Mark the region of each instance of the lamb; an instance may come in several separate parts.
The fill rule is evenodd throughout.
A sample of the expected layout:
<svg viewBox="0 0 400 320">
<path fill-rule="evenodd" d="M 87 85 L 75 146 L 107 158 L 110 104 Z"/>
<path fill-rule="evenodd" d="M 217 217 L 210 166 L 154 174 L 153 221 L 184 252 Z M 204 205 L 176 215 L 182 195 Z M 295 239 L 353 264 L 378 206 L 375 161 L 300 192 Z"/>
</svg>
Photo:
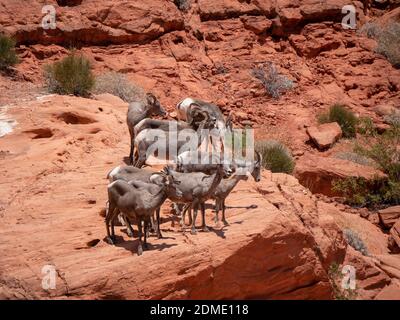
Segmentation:
<svg viewBox="0 0 400 320">
<path fill-rule="evenodd" d="M 205 174 L 201 172 L 185 173 L 176 172 L 166 166 L 166 168 L 173 178 L 179 182 L 179 186 L 177 187 L 177 191 L 180 191 L 182 195 L 180 197 L 172 192 L 169 195 L 169 199 L 174 202 L 178 203 L 191 204 L 194 210 L 194 213 L 191 230 L 192 235 L 197 233 L 195 226 L 198 208 L 200 207 L 202 214 L 202 228 L 204 232 L 208 231 L 205 221 L 205 201 L 210 198 L 223 178 L 229 177 L 233 171 L 222 164 L 218 164 L 216 172 L 210 175 Z"/>
<path fill-rule="evenodd" d="M 128 182 L 121 180 L 115 181 L 108 185 L 108 208 L 105 220 L 107 234 L 107 238 L 111 244 L 115 244 L 115 233 L 113 220 L 120 211 L 129 219 L 136 218 L 139 236 L 138 255 L 143 254 L 143 247 L 147 249 L 147 241 L 146 230 L 153 212 L 159 208 L 165 200 L 170 192 L 173 192 L 174 197 L 179 198 L 183 194 L 177 189 L 178 181 L 175 181 L 167 170 L 163 175 L 162 183 L 160 185 L 134 180 Z M 143 234 L 142 227 L 142 222 L 144 222 L 145 233 L 144 234 L 144 246 L 142 246 L 142 238 Z"/>
<path fill-rule="evenodd" d="M 247 173 L 251 174 L 256 182 L 259 182 L 261 179 L 261 171 L 262 155 L 256 151 L 257 159 L 249 166 L 245 166 L 237 169 L 233 176 L 229 179 L 225 179 L 221 181 L 211 198 L 215 200 L 215 223 L 218 224 L 218 218 L 219 210 L 222 210 L 222 221 L 224 225 L 228 225 L 225 216 L 225 211 L 226 207 L 225 204 L 225 200 L 235 187 L 239 181 L 248 179 Z"/>
<path fill-rule="evenodd" d="M 135 125 L 139 123 L 140 121 L 153 115 L 158 115 L 165 116 L 166 114 L 165 110 L 161 107 L 160 103 L 155 96 L 151 93 L 147 93 L 146 96 L 145 102 L 134 102 L 129 105 L 127 115 L 127 123 L 129 130 L 131 142 L 129 158 L 130 160 L 130 164 L 133 164 L 134 145 L 134 141 L 135 137 L 134 130 Z"/>
</svg>

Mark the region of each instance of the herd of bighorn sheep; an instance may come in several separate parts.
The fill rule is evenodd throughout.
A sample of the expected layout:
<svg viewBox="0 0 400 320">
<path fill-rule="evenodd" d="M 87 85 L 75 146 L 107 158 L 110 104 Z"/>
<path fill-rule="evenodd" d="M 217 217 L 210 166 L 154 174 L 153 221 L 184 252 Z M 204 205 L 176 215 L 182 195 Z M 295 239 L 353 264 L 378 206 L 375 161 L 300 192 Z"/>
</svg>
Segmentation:
<svg viewBox="0 0 400 320">
<path fill-rule="evenodd" d="M 256 182 L 260 181 L 262 158 L 256 151 L 254 160 L 248 161 L 225 156 L 226 148 L 224 144 L 224 134 L 233 131 L 230 116 L 227 120 L 216 105 L 192 98 L 186 98 L 177 105 L 176 110 L 178 121 L 152 119 L 153 115 L 165 116 L 167 114 L 154 94 L 148 93 L 143 101 L 131 103 L 128 108 L 127 121 L 130 134 L 130 143 L 129 166 L 119 166 L 110 171 L 107 176 L 110 182 L 108 186 L 108 200 L 105 220 L 107 232 L 107 239 L 110 244 L 115 244 L 115 235 L 114 224 L 117 218 L 125 225 L 129 236 L 133 237 L 132 221 L 137 224 L 139 241 L 138 256 L 147 248 L 147 240 L 150 230 L 156 232 L 158 238 L 162 238 L 160 227 L 160 208 L 168 197 L 174 204 L 176 213 L 181 216 L 181 227 L 185 226 L 185 216 L 188 212 L 191 234 L 196 234 L 196 220 L 199 208 L 202 216 L 202 231 L 208 231 L 205 219 L 205 202 L 210 199 L 215 199 L 215 224 L 219 223 L 219 211 L 222 210 L 222 222 L 227 225 L 225 214 L 225 200 L 240 180 L 246 180 L 251 174 Z M 172 162 L 159 172 L 142 168 L 155 145 L 157 150 L 156 156 Z M 205 150 L 200 148 L 204 142 L 207 146 Z M 211 140 L 212 151 L 207 147 Z"/>
</svg>

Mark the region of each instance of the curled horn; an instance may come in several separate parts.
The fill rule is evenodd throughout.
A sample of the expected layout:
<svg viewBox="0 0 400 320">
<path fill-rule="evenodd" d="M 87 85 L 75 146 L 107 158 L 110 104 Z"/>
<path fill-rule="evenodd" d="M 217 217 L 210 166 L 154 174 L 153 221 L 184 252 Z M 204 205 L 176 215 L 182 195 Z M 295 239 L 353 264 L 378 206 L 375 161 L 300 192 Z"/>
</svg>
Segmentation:
<svg viewBox="0 0 400 320">
<path fill-rule="evenodd" d="M 157 99 L 156 98 L 154 94 L 152 93 L 147 93 L 146 96 L 147 103 L 150 105 L 154 105 Z"/>
<path fill-rule="evenodd" d="M 257 162 L 257 164 L 261 163 L 262 159 L 262 157 L 260 153 L 261 152 L 255 151 L 257 158 L 256 164 Z"/>
</svg>

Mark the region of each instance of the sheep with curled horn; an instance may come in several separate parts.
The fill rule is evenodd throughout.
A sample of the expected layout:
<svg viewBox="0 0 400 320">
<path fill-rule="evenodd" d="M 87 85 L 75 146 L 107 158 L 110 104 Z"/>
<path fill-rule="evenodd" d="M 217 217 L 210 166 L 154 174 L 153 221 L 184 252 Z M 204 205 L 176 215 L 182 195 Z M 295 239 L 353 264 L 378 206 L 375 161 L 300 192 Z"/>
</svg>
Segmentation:
<svg viewBox="0 0 400 320">
<path fill-rule="evenodd" d="M 211 141 L 214 151 L 221 151 L 224 147 L 224 138 L 226 133 L 232 130 L 232 112 L 226 119 L 218 106 L 214 104 L 197 99 L 191 98 L 186 98 L 179 102 L 176 107 L 177 113 L 177 118 L 184 121 L 191 121 L 194 112 L 197 110 L 208 113 L 212 119 L 214 119 L 216 124 L 215 129 L 216 130 L 212 130 Z"/>
</svg>

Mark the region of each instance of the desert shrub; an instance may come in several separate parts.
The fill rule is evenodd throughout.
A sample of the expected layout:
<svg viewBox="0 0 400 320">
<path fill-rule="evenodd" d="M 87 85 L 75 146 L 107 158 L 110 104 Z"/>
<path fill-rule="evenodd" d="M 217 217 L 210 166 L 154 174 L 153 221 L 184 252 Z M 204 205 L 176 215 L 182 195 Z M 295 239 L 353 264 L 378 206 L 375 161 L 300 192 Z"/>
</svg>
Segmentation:
<svg viewBox="0 0 400 320">
<path fill-rule="evenodd" d="M 371 159 L 367 157 L 354 152 L 340 152 L 335 155 L 335 158 L 351 161 L 358 164 L 368 166 L 374 166 L 375 164 L 375 162 Z"/>
<path fill-rule="evenodd" d="M 260 152 L 263 159 L 262 163 L 263 167 L 275 173 L 275 172 L 292 173 L 295 165 L 295 162 L 288 149 L 284 145 L 277 141 L 271 140 L 266 140 L 264 141 L 257 141 L 255 145 L 256 151 Z"/>
<path fill-rule="evenodd" d="M 359 236 L 359 235 L 352 230 L 350 229 L 344 229 L 343 232 L 344 237 L 347 243 L 356 250 L 363 254 L 364 255 L 368 255 L 368 250 L 362 239 Z"/>
<path fill-rule="evenodd" d="M 335 104 L 330 107 L 329 111 L 320 115 L 318 119 L 319 122 L 322 123 L 337 122 L 341 128 L 343 133 L 344 137 L 348 138 L 355 137 L 356 133 L 357 118 L 352 111 L 347 108 L 347 106 L 340 104 Z"/>
<path fill-rule="evenodd" d="M 398 147 L 400 143 L 400 126 L 392 126 L 384 134 L 374 137 L 369 137 L 362 145 L 358 144 L 354 147 L 354 152 L 363 157 L 371 159 L 377 168 L 386 173 L 388 179 L 376 179 L 368 182 L 361 178 L 355 177 L 337 181 L 334 181 L 332 185 L 334 190 L 343 194 L 346 200 L 350 205 L 374 207 L 378 207 L 390 205 L 396 205 L 400 204 L 400 151 Z"/>
<path fill-rule="evenodd" d="M 14 65 L 18 62 L 18 58 L 15 51 L 15 47 L 16 43 L 15 40 L 8 37 L 4 35 L 0 35 L 0 70 L 5 70 Z"/>
<path fill-rule="evenodd" d="M 396 67 L 400 67 L 400 23 L 391 23 L 385 28 L 380 31 L 376 37 L 378 44 L 376 51 L 381 54 L 385 56 L 392 65 Z"/>
<path fill-rule="evenodd" d="M 384 116 L 384 121 L 389 124 L 395 127 L 400 127 L 400 113 L 392 112 L 391 114 Z"/>
<path fill-rule="evenodd" d="M 97 77 L 95 81 L 94 93 L 109 93 L 119 97 L 123 100 L 129 103 L 130 102 L 140 100 L 144 97 L 145 92 L 141 87 L 135 84 L 130 82 L 123 74 L 115 72 L 108 72 Z"/>
<path fill-rule="evenodd" d="M 369 38 L 374 38 L 379 34 L 380 30 L 380 28 L 374 23 L 368 22 L 364 24 L 358 31 L 359 34 L 363 34 L 367 36 Z"/>
<path fill-rule="evenodd" d="M 358 120 L 357 128 L 357 132 L 365 136 L 372 136 L 376 135 L 377 131 L 372 119 L 368 117 L 360 117 Z"/>
<path fill-rule="evenodd" d="M 349 288 L 349 289 L 342 288 L 342 285 L 343 275 L 340 269 L 340 265 L 336 262 L 334 262 L 329 266 L 328 273 L 328 277 L 332 287 L 335 301 L 336 300 L 352 300 L 357 298 L 358 293 L 356 288 L 353 290 Z"/>
<path fill-rule="evenodd" d="M 375 51 L 385 56 L 392 65 L 396 67 L 400 67 L 400 23 L 396 22 L 392 22 L 383 28 L 374 23 L 367 23 L 361 28 L 359 32 L 367 36 L 376 40 L 378 45 Z"/>
<path fill-rule="evenodd" d="M 384 180 L 377 177 L 369 181 L 364 178 L 360 177 L 349 177 L 344 179 L 339 179 L 332 182 L 332 190 L 339 193 L 345 197 L 346 203 L 353 206 L 358 207 L 376 207 L 384 202 L 384 191 L 387 185 L 387 184 Z"/>
<path fill-rule="evenodd" d="M 50 92 L 61 94 L 72 94 L 78 96 L 87 96 L 94 83 L 94 77 L 91 70 L 91 65 L 88 59 L 82 55 L 72 52 L 66 57 L 59 61 L 45 67 L 45 77 L 47 86 Z"/>
<path fill-rule="evenodd" d="M 189 0 L 174 0 L 175 5 L 177 6 L 179 10 L 185 11 L 189 9 L 190 9 L 191 3 L 191 1 Z"/>
<path fill-rule="evenodd" d="M 279 73 L 275 65 L 271 62 L 267 62 L 260 66 L 253 68 L 251 72 L 252 76 L 260 81 L 269 95 L 276 99 L 280 97 L 282 93 L 287 91 L 293 88 L 294 84 L 292 80 L 283 75 L 279 74 Z"/>
</svg>

